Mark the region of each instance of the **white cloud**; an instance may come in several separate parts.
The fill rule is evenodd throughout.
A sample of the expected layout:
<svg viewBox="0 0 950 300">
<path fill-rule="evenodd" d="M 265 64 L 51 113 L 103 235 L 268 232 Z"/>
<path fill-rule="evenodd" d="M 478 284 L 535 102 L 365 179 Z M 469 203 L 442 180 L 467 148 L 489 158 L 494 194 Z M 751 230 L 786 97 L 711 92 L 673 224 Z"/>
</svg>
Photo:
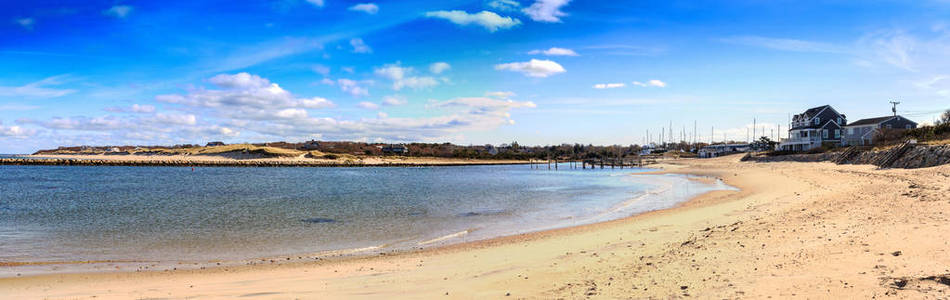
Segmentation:
<svg viewBox="0 0 950 300">
<path fill-rule="evenodd" d="M 306 110 L 297 108 L 288 108 L 277 111 L 274 115 L 275 116 L 282 119 L 303 119 L 308 117 L 308 114 Z"/>
<path fill-rule="evenodd" d="M 516 95 L 514 92 L 506 91 L 492 91 L 486 93 L 486 96 L 498 98 L 506 99 Z"/>
<path fill-rule="evenodd" d="M 637 81 L 633 81 L 632 84 L 637 86 L 646 87 L 666 87 L 666 83 L 662 81 L 654 79 L 646 82 L 647 83 Z"/>
<path fill-rule="evenodd" d="M 65 144 L 171 144 L 192 143 L 214 139 L 241 141 L 303 140 L 315 137 L 338 140 L 423 141 L 443 141 L 460 136 L 465 132 L 490 130 L 513 123 L 512 110 L 535 108 L 535 103 L 484 97 L 466 97 L 432 102 L 424 108 L 433 110 L 424 117 L 406 118 L 394 118 L 383 113 L 374 118 L 350 120 L 340 117 L 328 117 L 315 114 L 337 112 L 313 111 L 313 107 L 329 107 L 332 103 L 320 97 L 301 98 L 260 76 L 239 73 L 215 76 L 205 81 L 211 86 L 191 88 L 184 93 L 160 95 L 155 99 L 168 104 L 161 106 L 168 111 L 157 109 L 154 113 L 126 114 L 116 116 L 53 118 L 45 120 L 20 119 L 17 126 L 0 127 L 0 136 L 27 135 L 37 131 L 28 127 L 33 126 L 49 129 L 49 137 Z M 401 99 L 389 101 L 383 99 L 383 105 L 393 105 L 405 103 Z M 360 106 L 379 108 L 379 103 Z M 232 140 L 240 135 L 242 140 Z"/>
<path fill-rule="evenodd" d="M 527 53 L 533 55 L 542 54 L 550 56 L 579 56 L 576 52 L 570 49 L 554 47 L 546 50 L 532 50 Z"/>
<path fill-rule="evenodd" d="M 127 107 L 109 107 L 105 109 L 106 111 L 120 113 L 152 113 L 156 110 L 155 106 L 147 105 L 134 104 Z"/>
<path fill-rule="evenodd" d="M 381 119 L 387 118 L 388 116 L 388 114 L 384 112 L 381 112 L 381 111 L 377 113 L 377 117 Z"/>
<path fill-rule="evenodd" d="M 123 5 L 115 5 L 108 9 L 103 11 L 103 14 L 114 17 L 122 19 L 126 18 L 133 10 L 133 6 Z"/>
<path fill-rule="evenodd" d="M 404 97 L 398 96 L 385 96 L 382 101 L 383 106 L 384 105 L 391 106 L 395 106 L 407 104 L 408 102 Z"/>
<path fill-rule="evenodd" d="M 307 0 L 305 1 L 311 4 L 317 7 L 322 7 L 325 5 L 324 0 Z"/>
<path fill-rule="evenodd" d="M 23 128 L 19 126 L 3 126 L 2 122 L 0 122 L 0 137 L 5 137 L 24 138 L 29 137 L 35 135 L 37 131 L 34 129 L 27 128 Z"/>
<path fill-rule="evenodd" d="M 16 18 L 15 20 L 14 18 L 14 23 L 28 30 L 32 30 L 34 27 L 35 23 L 35 19 L 31 18 Z"/>
<path fill-rule="evenodd" d="M 430 72 L 435 74 L 439 74 L 445 71 L 450 69 L 451 67 L 448 63 L 444 62 L 438 62 L 431 64 L 429 67 Z"/>
<path fill-rule="evenodd" d="M 362 3 L 351 6 L 347 9 L 353 11 L 358 11 L 363 12 L 369 14 L 374 14 L 378 13 L 379 9 L 379 8 L 376 4 L 372 3 Z"/>
<path fill-rule="evenodd" d="M 45 78 L 41 80 L 21 86 L 0 86 L 0 97 L 24 97 L 47 98 L 52 98 L 59 97 L 74 93 L 77 91 L 73 89 L 57 89 L 47 87 L 64 84 L 65 79 L 69 77 L 65 75 L 59 75 Z"/>
<path fill-rule="evenodd" d="M 178 104 L 195 107 L 218 108 L 225 108 L 237 114 L 266 111 L 277 109 L 304 107 L 331 107 L 331 103 L 325 99 L 319 98 L 297 98 L 276 84 L 262 77 L 242 72 L 235 74 L 221 74 L 213 77 L 208 80 L 221 89 L 196 89 L 185 95 L 160 95 L 155 97 L 157 101 Z"/>
<path fill-rule="evenodd" d="M 359 102 L 357 105 L 358 107 L 369 110 L 377 110 L 379 109 L 379 105 L 371 102 L 363 101 L 364 102 Z"/>
<path fill-rule="evenodd" d="M 336 83 L 340 86 L 341 90 L 353 96 L 359 97 L 360 96 L 366 96 L 370 94 L 367 89 L 360 86 L 358 82 L 350 79 L 338 79 Z"/>
<path fill-rule="evenodd" d="M 595 84 L 593 87 L 596 89 L 608 89 L 625 87 L 626 85 L 623 83 L 607 83 L 603 84 Z"/>
<path fill-rule="evenodd" d="M 195 125 L 197 122 L 197 117 L 192 114 L 178 114 L 157 113 L 155 116 L 155 120 L 160 123 L 164 124 L 175 125 Z"/>
<path fill-rule="evenodd" d="M 514 11 L 518 10 L 521 6 L 519 2 L 512 0 L 492 0 L 487 3 L 487 6 L 500 11 Z"/>
<path fill-rule="evenodd" d="M 300 99 L 300 107 L 311 109 L 315 109 L 330 108 L 335 107 L 335 104 L 328 100 L 324 98 L 318 97 L 307 99 Z"/>
<path fill-rule="evenodd" d="M 271 85 L 269 81 L 257 75 L 254 75 L 244 72 L 231 75 L 227 74 L 219 74 L 209 79 L 210 82 L 220 87 L 228 88 L 243 89 L 265 88 Z"/>
<path fill-rule="evenodd" d="M 535 0 L 535 2 L 530 6 L 521 10 L 534 21 L 543 22 L 561 22 L 560 18 L 568 15 L 561 11 L 561 7 L 566 6 L 571 0 Z"/>
<path fill-rule="evenodd" d="M 487 11 L 482 11 L 478 13 L 472 14 L 459 10 L 443 11 L 434 11 L 426 12 L 425 17 L 444 19 L 456 24 L 464 26 L 471 25 L 477 25 L 482 27 L 490 32 L 494 32 L 498 30 L 511 28 L 521 24 L 520 20 L 509 17 L 503 17 L 493 12 Z"/>
<path fill-rule="evenodd" d="M 361 38 L 353 38 L 349 42 L 353 49 L 352 50 L 353 53 L 372 53 L 372 49 L 367 45 L 364 42 Z"/>
<path fill-rule="evenodd" d="M 401 67 L 398 62 L 395 64 L 389 64 L 375 69 L 374 73 L 378 76 L 389 79 L 393 82 L 392 88 L 397 91 L 405 87 L 413 89 L 420 89 L 433 87 L 439 84 L 439 81 L 433 77 L 425 76 L 411 76 L 415 73 L 413 68 L 409 67 Z"/>
<path fill-rule="evenodd" d="M 550 60 L 542 60 L 532 59 L 527 62 L 515 62 L 495 65 L 495 70 L 505 70 L 519 72 L 531 77 L 541 77 L 541 78 L 560 73 L 567 72 L 560 64 Z"/>
</svg>

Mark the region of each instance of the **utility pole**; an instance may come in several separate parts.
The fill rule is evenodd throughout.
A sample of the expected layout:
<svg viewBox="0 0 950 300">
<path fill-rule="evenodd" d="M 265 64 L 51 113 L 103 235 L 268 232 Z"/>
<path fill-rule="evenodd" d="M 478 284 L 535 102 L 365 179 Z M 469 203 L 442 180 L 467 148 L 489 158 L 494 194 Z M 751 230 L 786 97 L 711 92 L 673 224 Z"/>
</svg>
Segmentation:
<svg viewBox="0 0 950 300">
<path fill-rule="evenodd" d="M 892 105 L 892 111 L 895 117 L 896 115 L 897 117 L 896 110 L 896 106 L 902 102 L 896 101 L 890 101 L 890 102 Z"/>
</svg>

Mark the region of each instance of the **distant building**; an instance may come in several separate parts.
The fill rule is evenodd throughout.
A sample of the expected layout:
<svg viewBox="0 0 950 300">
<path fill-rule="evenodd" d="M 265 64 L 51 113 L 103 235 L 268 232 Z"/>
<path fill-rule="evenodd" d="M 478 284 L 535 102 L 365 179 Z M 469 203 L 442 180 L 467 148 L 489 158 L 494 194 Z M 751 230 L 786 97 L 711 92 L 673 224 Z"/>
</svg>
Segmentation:
<svg viewBox="0 0 950 300">
<path fill-rule="evenodd" d="M 305 142 L 302 147 L 303 149 L 308 150 L 315 150 L 319 149 L 320 143 L 314 140 L 310 140 L 312 141 Z"/>
<path fill-rule="evenodd" d="M 737 153 L 748 152 L 751 148 L 751 144 L 718 144 L 714 145 L 710 145 L 700 148 L 697 154 L 701 158 L 710 158 L 717 157 L 725 155 Z"/>
<path fill-rule="evenodd" d="M 777 150 L 790 151 L 804 151 L 820 147 L 823 143 L 827 143 L 831 142 L 837 144 L 841 142 L 842 134 L 842 128 L 847 122 L 846 116 L 836 111 L 829 104 L 817 107 L 811 108 L 800 114 L 794 115 L 791 123 L 789 127 L 789 138 L 781 140 L 780 144 L 777 146 Z"/>
<path fill-rule="evenodd" d="M 381 148 L 382 152 L 388 154 L 398 154 L 405 155 L 409 153 L 409 152 L 408 148 L 404 145 L 388 145 Z"/>
<path fill-rule="evenodd" d="M 842 141 L 842 145 L 870 145 L 875 143 L 875 138 L 885 130 L 890 129 L 904 130 L 916 128 L 918 124 L 899 115 L 891 116 L 862 119 L 851 123 L 843 127 L 844 133 L 844 137 Z"/>
<path fill-rule="evenodd" d="M 220 141 L 215 141 L 207 143 L 206 147 L 222 146 L 226 145 L 226 144 Z"/>
</svg>

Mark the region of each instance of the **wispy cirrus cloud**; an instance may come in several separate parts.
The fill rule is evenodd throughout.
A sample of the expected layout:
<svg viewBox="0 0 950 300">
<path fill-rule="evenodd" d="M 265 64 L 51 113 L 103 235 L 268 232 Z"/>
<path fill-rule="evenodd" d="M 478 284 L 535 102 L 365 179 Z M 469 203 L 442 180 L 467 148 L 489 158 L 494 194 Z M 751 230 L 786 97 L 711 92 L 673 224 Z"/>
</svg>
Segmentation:
<svg viewBox="0 0 950 300">
<path fill-rule="evenodd" d="M 63 84 L 70 79 L 70 75 L 58 75 L 45 78 L 41 80 L 20 86 L 0 86 L 0 97 L 20 97 L 43 98 L 53 98 L 60 97 L 77 92 L 75 89 L 56 88 L 50 87 Z"/>
<path fill-rule="evenodd" d="M 778 50 L 800 52 L 846 53 L 850 53 L 852 49 L 829 43 L 818 42 L 803 40 L 783 38 L 774 38 L 758 36 L 734 36 L 721 39 L 722 42 L 733 44 L 748 46 L 767 48 Z"/>
<path fill-rule="evenodd" d="M 543 54 L 549 56 L 579 56 L 574 50 L 563 48 L 553 47 L 545 50 L 532 50 L 527 53 L 530 54 Z"/>
</svg>

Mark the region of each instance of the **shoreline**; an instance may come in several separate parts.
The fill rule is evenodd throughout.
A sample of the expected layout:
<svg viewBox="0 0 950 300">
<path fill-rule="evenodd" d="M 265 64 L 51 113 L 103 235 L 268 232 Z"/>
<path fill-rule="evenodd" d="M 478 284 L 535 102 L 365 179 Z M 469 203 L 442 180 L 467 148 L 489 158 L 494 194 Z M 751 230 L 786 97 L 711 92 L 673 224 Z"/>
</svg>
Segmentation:
<svg viewBox="0 0 950 300">
<path fill-rule="evenodd" d="M 621 219 L 395 254 L 326 261 L 160 272 L 132 272 L 60 274 L 0 279 L 0 290 L 13 297 L 36 298 L 48 297 L 59 298 L 92 295 L 108 299 L 155 297 L 184 298 L 198 296 L 228 298 L 245 296 L 317 298 L 440 298 L 447 296 L 470 298 L 500 297 L 555 298 L 601 297 L 614 298 L 677 298 L 689 295 L 713 298 L 742 298 L 791 297 L 819 298 L 947 295 L 949 287 L 929 278 L 943 278 L 950 260 L 946 253 L 950 224 L 943 212 L 950 208 L 950 200 L 944 194 L 950 190 L 950 166 L 911 170 L 874 170 L 872 166 L 840 166 L 827 163 L 742 163 L 735 156 L 706 160 L 681 160 L 662 165 L 665 172 L 717 177 L 741 191 L 713 191 L 669 209 L 653 211 Z"/>
<path fill-rule="evenodd" d="M 182 155 L 168 156 L 120 156 L 98 155 L 28 155 L 23 157 L 7 158 L 0 158 L 0 165 L 29 165 L 52 166 L 124 166 L 143 167 L 147 166 L 156 167 L 421 167 L 497 165 L 513 165 L 532 164 L 528 161 L 516 160 L 453 159 L 429 157 L 369 157 L 355 161 L 339 159 L 334 160 L 303 158 L 248 158 L 244 159 L 221 156 L 186 156 Z"/>
<path fill-rule="evenodd" d="M 574 225 L 565 224 L 546 226 L 520 233 L 506 234 L 468 241 L 451 242 L 452 239 L 464 237 L 473 232 L 482 230 L 482 228 L 473 228 L 424 239 L 409 248 L 389 248 L 391 244 L 382 244 L 356 248 L 329 249 L 316 251 L 235 259 L 164 261 L 140 260 L 88 260 L 66 261 L 28 261 L 0 262 L 0 267 L 61 266 L 72 266 L 87 265 L 94 266 L 94 269 L 62 272 L 43 272 L 36 274 L 25 274 L 21 277 L 81 274 L 178 271 L 255 267 L 268 263 L 277 263 L 278 265 L 311 264 L 317 261 L 324 263 L 329 261 L 336 262 L 360 259 L 377 256 L 394 256 L 418 253 L 439 252 L 450 248 L 455 249 L 477 248 L 518 240 L 527 240 L 537 236 L 556 234 L 562 230 L 577 230 L 587 226 L 595 226 L 599 224 L 621 221 L 654 212 L 673 209 L 711 193 L 722 192 L 735 192 L 734 187 L 718 182 L 718 178 L 685 174 L 674 175 L 686 175 L 682 179 L 686 181 L 693 181 L 705 184 L 708 191 L 677 201 L 670 207 L 639 212 L 635 212 L 631 215 L 612 219 L 603 219 L 607 215 L 617 213 L 623 208 L 650 196 L 659 197 L 672 193 L 672 189 L 649 189 L 640 194 L 617 203 L 607 210 L 589 217 L 588 220 L 601 219 L 596 221 L 589 221 Z M 627 173 L 621 176 L 657 175 L 673 174 L 662 170 Z M 0 280 L 7 278 L 13 278 L 17 276 L 0 276 Z"/>
</svg>

